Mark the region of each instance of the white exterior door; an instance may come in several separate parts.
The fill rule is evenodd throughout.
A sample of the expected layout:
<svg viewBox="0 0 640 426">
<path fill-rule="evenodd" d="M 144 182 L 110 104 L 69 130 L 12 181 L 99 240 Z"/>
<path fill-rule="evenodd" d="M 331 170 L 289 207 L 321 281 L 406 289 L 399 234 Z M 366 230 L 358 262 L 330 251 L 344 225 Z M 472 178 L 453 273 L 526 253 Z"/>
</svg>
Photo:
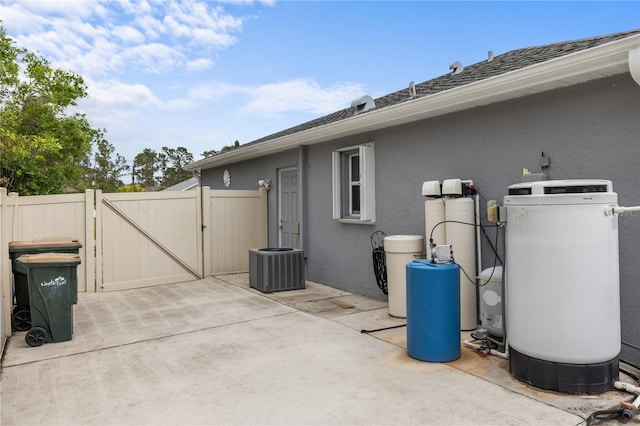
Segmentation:
<svg viewBox="0 0 640 426">
<path fill-rule="evenodd" d="M 279 243 L 280 247 L 301 248 L 300 233 L 299 199 L 298 178 L 298 170 L 294 168 L 292 169 L 280 169 L 279 178 Z"/>
</svg>

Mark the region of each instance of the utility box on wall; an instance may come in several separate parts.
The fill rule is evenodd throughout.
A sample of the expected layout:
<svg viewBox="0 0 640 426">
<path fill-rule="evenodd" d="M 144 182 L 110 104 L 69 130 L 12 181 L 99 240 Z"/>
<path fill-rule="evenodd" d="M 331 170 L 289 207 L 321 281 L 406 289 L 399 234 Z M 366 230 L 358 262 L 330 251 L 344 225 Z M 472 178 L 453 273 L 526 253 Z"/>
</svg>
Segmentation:
<svg viewBox="0 0 640 426">
<path fill-rule="evenodd" d="M 249 249 L 249 282 L 251 287 L 266 293 L 289 290 L 301 289 L 305 289 L 304 256 L 304 251 L 301 249 L 287 248 L 261 248 L 261 249 Z"/>
</svg>

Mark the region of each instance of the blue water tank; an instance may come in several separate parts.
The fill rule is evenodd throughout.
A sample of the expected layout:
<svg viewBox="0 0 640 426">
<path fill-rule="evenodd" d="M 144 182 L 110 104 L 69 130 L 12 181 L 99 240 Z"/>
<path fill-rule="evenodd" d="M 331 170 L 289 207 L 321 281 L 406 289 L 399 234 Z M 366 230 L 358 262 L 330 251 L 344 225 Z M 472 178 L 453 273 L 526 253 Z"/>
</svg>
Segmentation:
<svg viewBox="0 0 640 426">
<path fill-rule="evenodd" d="M 458 359 L 461 354 L 459 267 L 455 264 L 438 264 L 426 259 L 419 259 L 406 264 L 407 308 L 407 352 L 410 357 L 423 361 L 434 362 L 446 362 Z"/>
</svg>

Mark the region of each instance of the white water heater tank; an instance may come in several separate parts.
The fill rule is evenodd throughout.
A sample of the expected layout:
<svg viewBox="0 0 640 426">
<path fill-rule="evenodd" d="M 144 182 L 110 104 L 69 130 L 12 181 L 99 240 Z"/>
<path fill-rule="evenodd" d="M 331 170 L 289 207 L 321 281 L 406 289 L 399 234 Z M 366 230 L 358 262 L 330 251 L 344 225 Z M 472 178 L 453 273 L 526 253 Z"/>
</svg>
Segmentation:
<svg viewBox="0 0 640 426">
<path fill-rule="evenodd" d="M 509 186 L 509 194 L 503 199 L 507 214 L 505 242 L 506 325 L 511 373 L 517 378 L 538 387 L 568 393 L 597 393 L 612 389 L 614 381 L 618 379 L 618 357 L 621 346 L 617 215 L 605 215 L 605 209 L 617 205 L 617 194 L 613 192 L 611 182 L 606 180 L 563 180 L 531 182 Z"/>
</svg>

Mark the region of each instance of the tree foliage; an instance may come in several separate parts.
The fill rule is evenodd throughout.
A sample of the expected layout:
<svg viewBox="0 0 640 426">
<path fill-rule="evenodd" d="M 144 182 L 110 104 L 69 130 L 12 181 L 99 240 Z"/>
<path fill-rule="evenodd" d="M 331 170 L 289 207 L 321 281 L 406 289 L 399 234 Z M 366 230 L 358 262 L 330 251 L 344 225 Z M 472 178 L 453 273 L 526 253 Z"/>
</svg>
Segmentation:
<svg viewBox="0 0 640 426">
<path fill-rule="evenodd" d="M 160 169 L 160 158 L 154 149 L 145 148 L 141 153 L 137 154 L 134 160 L 133 171 L 133 177 L 136 183 L 140 184 L 142 187 L 155 189 L 157 184 L 156 174 Z"/>
<path fill-rule="evenodd" d="M 116 192 L 122 193 L 129 192 L 144 192 L 145 190 L 143 187 L 138 184 L 132 184 L 128 185 L 124 185 L 117 188 Z"/>
<path fill-rule="evenodd" d="M 212 150 L 207 150 L 202 153 L 201 156 L 204 158 L 208 158 L 214 156 L 218 154 L 218 151 L 211 149 Z"/>
<path fill-rule="evenodd" d="M 190 178 L 192 174 L 184 170 L 184 166 L 193 161 L 193 155 L 184 147 L 173 148 L 163 147 L 160 153 L 148 148 L 136 155 L 131 170 L 126 161 L 105 138 L 106 129 L 93 129 L 85 115 L 74 111 L 78 100 L 87 96 L 87 87 L 82 77 L 74 72 L 53 68 L 46 59 L 17 46 L 11 38 L 7 36 L 0 20 L 0 186 L 23 195 L 50 194 L 94 188 L 107 192 L 143 190 L 148 187 L 154 190 L 168 187 Z M 130 172 L 132 176 L 131 185 L 125 185 L 121 179 Z M 239 141 L 223 148 L 221 152 L 239 147 Z M 207 156 L 218 154 L 215 150 L 206 151 Z"/>
<path fill-rule="evenodd" d="M 171 148 L 167 147 L 163 147 L 160 153 L 148 148 L 144 149 L 141 153 L 137 154 L 134 160 L 133 173 L 134 182 L 149 190 L 155 190 L 167 188 L 190 178 L 193 174 L 182 168 L 193 161 L 193 155 L 184 147 Z"/>
<path fill-rule="evenodd" d="M 115 192 L 125 184 L 121 179 L 130 169 L 124 157 L 115 152 L 115 147 L 105 139 L 101 133 L 96 143 L 96 150 L 94 154 L 94 160 L 93 167 L 90 169 L 93 176 L 92 185 L 95 189 L 99 189 L 105 192 Z"/>
<path fill-rule="evenodd" d="M 220 153 L 224 153 L 230 151 L 239 147 L 240 145 L 239 141 L 237 139 L 233 144 L 225 146 L 220 150 Z"/>
<path fill-rule="evenodd" d="M 193 162 L 193 156 L 186 148 L 182 147 L 174 148 L 162 147 L 162 151 L 159 155 L 161 176 L 160 187 L 165 188 L 172 186 L 190 178 L 192 173 L 183 169 L 184 166 L 192 162 Z"/>
<path fill-rule="evenodd" d="M 94 141 L 102 136 L 101 132 L 92 128 L 84 114 L 70 112 L 77 100 L 87 95 L 86 86 L 81 76 L 72 72 L 53 68 L 46 59 L 16 46 L 0 24 L 0 185 L 24 195 L 61 193 L 73 189 L 81 189 L 83 178 Z"/>
</svg>

